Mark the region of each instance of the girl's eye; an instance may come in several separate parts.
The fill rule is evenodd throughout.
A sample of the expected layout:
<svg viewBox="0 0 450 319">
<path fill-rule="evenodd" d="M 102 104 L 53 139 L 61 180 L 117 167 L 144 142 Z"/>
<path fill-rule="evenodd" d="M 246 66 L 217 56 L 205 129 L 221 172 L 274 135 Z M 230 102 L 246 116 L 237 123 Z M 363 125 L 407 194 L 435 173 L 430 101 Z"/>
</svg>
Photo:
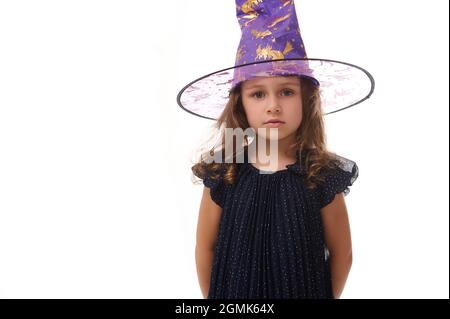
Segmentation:
<svg viewBox="0 0 450 319">
<path fill-rule="evenodd" d="M 256 91 L 258 92 L 254 92 L 251 96 L 256 98 L 258 99 L 262 97 L 263 92 L 261 91 Z M 289 96 L 293 94 L 294 93 L 290 90 L 284 90 L 281 92 L 286 93 L 290 93 L 286 96 Z"/>
<path fill-rule="evenodd" d="M 290 90 L 283 90 L 283 92 L 288 92 L 290 96 L 292 94 L 294 93 Z"/>
<path fill-rule="evenodd" d="M 258 91 L 254 93 L 253 92 L 252 97 L 260 98 L 262 93 L 261 91 Z"/>
</svg>

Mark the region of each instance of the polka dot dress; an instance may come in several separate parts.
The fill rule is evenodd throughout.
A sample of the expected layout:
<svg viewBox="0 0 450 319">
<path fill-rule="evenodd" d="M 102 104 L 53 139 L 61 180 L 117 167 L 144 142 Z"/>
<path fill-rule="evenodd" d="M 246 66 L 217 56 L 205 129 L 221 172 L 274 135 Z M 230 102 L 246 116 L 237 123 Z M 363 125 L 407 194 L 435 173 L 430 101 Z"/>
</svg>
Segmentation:
<svg viewBox="0 0 450 319">
<path fill-rule="evenodd" d="M 244 299 L 261 298 L 332 298 L 330 268 L 327 250 L 325 244 L 320 209 L 330 203 L 336 194 L 342 192 L 347 195 L 352 184 L 358 176 L 358 167 L 353 161 L 340 157 L 343 165 L 338 170 L 327 175 L 325 183 L 312 190 L 307 189 L 304 184 L 305 172 L 301 166 L 299 157 L 294 164 L 287 165 L 285 169 L 268 174 L 247 161 L 238 164 L 237 177 L 233 185 L 226 185 L 220 177 L 216 182 L 207 176 L 203 179 L 204 186 L 209 187 L 212 199 L 223 209 L 220 222 L 217 241 L 214 254 L 208 299 L 246 298 Z"/>
</svg>

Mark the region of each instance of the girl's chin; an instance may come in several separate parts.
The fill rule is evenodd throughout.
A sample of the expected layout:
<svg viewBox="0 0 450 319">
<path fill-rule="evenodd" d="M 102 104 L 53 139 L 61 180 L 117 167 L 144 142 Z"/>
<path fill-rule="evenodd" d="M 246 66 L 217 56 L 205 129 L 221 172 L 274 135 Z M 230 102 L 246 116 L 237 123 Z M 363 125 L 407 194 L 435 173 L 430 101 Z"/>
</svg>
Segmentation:
<svg viewBox="0 0 450 319">
<path fill-rule="evenodd" d="M 261 138 L 267 141 L 279 141 L 283 140 L 286 136 L 282 135 L 281 136 L 279 135 L 275 137 L 276 136 L 262 135 L 261 134 Z"/>
</svg>

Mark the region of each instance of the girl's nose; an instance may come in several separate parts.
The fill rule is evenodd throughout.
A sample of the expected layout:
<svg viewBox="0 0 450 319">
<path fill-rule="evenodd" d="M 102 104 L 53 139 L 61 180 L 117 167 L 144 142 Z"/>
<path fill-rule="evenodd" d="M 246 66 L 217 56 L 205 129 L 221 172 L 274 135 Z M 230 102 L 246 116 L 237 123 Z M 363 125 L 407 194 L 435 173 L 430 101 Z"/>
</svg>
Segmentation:
<svg viewBox="0 0 450 319">
<path fill-rule="evenodd" d="M 279 98 L 278 97 L 276 94 L 270 94 L 268 100 L 268 106 L 267 111 L 270 113 L 278 113 L 281 111 Z"/>
<path fill-rule="evenodd" d="M 280 108 L 279 107 L 275 107 L 273 108 L 269 108 L 268 112 L 271 113 L 272 113 L 276 114 L 280 112 Z"/>
<path fill-rule="evenodd" d="M 269 113 L 279 113 L 281 110 L 278 100 L 276 98 L 272 98 L 269 102 L 270 103 L 268 108 L 267 111 Z"/>
</svg>

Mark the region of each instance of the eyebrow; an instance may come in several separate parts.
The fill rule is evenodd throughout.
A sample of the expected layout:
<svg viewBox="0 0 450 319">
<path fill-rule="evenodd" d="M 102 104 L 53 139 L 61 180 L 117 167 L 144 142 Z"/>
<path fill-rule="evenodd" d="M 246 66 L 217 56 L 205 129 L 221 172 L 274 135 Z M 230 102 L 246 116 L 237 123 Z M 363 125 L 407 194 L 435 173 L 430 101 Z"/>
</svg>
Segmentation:
<svg viewBox="0 0 450 319">
<path fill-rule="evenodd" d="M 277 86 L 292 85 L 299 85 L 299 83 L 298 82 L 288 81 L 287 82 L 283 82 L 278 84 Z M 265 87 L 265 85 L 259 84 L 253 84 L 255 85 L 250 85 L 245 87 L 245 89 L 250 89 L 260 87 Z"/>
</svg>

